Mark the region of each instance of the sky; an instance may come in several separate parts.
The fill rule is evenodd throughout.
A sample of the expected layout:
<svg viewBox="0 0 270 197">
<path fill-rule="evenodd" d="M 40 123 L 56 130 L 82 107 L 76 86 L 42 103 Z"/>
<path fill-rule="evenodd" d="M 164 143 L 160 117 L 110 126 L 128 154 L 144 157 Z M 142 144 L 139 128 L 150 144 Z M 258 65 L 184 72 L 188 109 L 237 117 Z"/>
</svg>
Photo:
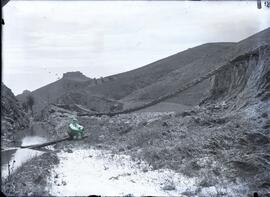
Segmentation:
<svg viewBox="0 0 270 197">
<path fill-rule="evenodd" d="M 3 81 L 16 95 L 27 89 L 31 91 L 53 82 L 62 77 L 63 73 L 73 71 L 80 71 L 87 76 L 93 78 L 103 77 L 131 70 L 145 65 L 192 47 L 209 42 L 237 42 L 270 26 L 270 10 L 265 7 L 260 10 L 256 8 L 256 2 L 227 2 L 169 1 L 171 2 L 153 1 L 124 2 L 106 1 L 101 2 L 89 1 L 10 1 L 3 9 L 3 17 L 6 23 L 3 27 L 2 50 L 2 75 Z"/>
</svg>

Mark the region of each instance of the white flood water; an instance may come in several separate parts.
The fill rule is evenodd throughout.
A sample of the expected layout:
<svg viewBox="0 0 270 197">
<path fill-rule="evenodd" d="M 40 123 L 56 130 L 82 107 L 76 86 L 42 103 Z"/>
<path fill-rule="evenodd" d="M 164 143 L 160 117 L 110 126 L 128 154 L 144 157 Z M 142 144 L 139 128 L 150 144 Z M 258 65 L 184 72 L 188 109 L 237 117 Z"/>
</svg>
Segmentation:
<svg viewBox="0 0 270 197">
<path fill-rule="evenodd" d="M 62 151 L 58 155 L 61 163 L 52 170 L 51 177 L 47 179 L 49 183 L 47 189 L 51 195 L 60 196 L 73 196 L 98 195 L 106 195 L 115 196 L 132 194 L 136 196 L 147 195 L 170 196 L 178 196 L 183 192 L 187 190 L 194 190 L 195 180 L 176 173 L 170 170 L 153 170 L 147 163 L 140 161 L 133 161 L 130 156 L 122 155 L 116 155 L 104 150 L 98 150 L 92 149 L 88 150 L 78 149 L 70 153 Z"/>
<path fill-rule="evenodd" d="M 6 162 L 1 166 L 1 178 L 4 179 L 8 176 L 9 172 L 11 174 L 15 172 L 17 168 L 21 166 L 22 164 L 31 159 L 34 157 L 41 155 L 44 152 L 31 149 L 21 149 L 19 148 L 13 151 L 11 149 L 9 150 L 11 155 L 8 155 L 7 158 L 8 161 L 4 161 Z M 46 138 L 44 138 L 36 136 L 27 136 L 22 139 L 22 144 L 20 144 L 24 146 L 38 144 L 43 143 L 47 141 Z M 2 155 L 5 153 L 1 153 Z"/>
</svg>

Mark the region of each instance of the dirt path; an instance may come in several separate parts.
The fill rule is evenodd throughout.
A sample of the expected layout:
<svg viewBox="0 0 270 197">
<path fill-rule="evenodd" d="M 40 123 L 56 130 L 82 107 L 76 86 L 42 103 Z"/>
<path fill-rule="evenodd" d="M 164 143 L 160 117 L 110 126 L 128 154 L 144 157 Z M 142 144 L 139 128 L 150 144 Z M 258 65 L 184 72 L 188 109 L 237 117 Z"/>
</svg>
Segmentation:
<svg viewBox="0 0 270 197">
<path fill-rule="evenodd" d="M 187 190 L 194 190 L 195 180 L 194 178 L 188 178 L 182 175 L 167 169 L 159 170 L 153 170 L 150 165 L 140 160 L 132 160 L 130 156 L 118 154 L 114 154 L 109 151 L 94 149 L 74 149 L 67 152 L 63 151 L 57 154 L 60 160 L 59 165 L 54 167 L 51 175 L 48 180 L 48 185 L 47 189 L 50 195 L 63 196 L 69 195 L 76 196 L 78 195 L 83 196 L 92 194 L 101 195 L 111 195 L 115 196 L 131 194 L 137 196 L 141 195 L 168 196 L 178 196 Z"/>
</svg>

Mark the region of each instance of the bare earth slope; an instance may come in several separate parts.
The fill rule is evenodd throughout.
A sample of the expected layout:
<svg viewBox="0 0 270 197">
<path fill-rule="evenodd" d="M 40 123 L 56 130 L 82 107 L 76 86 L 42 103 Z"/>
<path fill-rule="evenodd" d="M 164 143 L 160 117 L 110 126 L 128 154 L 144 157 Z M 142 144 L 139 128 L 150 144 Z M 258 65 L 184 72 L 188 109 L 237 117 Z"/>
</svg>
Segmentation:
<svg viewBox="0 0 270 197">
<path fill-rule="evenodd" d="M 210 94 L 208 99 L 216 101 L 219 100 L 228 101 L 232 101 L 236 103 L 232 106 L 240 108 L 244 106 L 258 103 L 260 101 L 265 101 L 269 100 L 270 94 L 270 28 L 269 28 L 253 36 L 238 43 L 232 52 L 231 57 L 232 60 L 218 73 L 212 78 L 211 94 Z"/>
</svg>

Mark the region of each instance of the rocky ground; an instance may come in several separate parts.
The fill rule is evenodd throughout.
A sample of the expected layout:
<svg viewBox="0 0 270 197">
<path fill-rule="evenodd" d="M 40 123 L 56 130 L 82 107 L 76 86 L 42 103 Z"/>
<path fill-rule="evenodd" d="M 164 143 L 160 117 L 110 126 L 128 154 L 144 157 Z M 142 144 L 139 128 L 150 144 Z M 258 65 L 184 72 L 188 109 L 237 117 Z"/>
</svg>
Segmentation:
<svg viewBox="0 0 270 197">
<path fill-rule="evenodd" d="M 55 153 L 47 152 L 40 156 L 30 160 L 16 170 L 17 171 L 2 182 L 1 190 L 5 195 L 10 196 L 44 196 L 48 195 L 45 189 L 47 185 L 46 177 L 50 176 L 50 171 L 53 165 L 58 165 L 59 161 Z"/>
<path fill-rule="evenodd" d="M 232 194 L 244 196 L 258 192 L 266 197 L 270 192 L 270 154 L 270 145 L 270 128 L 268 103 L 262 103 L 233 112 L 228 109 L 229 105 L 223 102 L 218 104 L 201 107 L 196 107 L 191 110 L 180 113 L 164 113 L 144 112 L 121 115 L 110 117 L 106 116 L 96 117 L 79 117 L 80 123 L 85 126 L 88 138 L 81 141 L 59 143 L 54 146 L 54 152 L 40 156 L 25 164 L 20 168 L 4 183 L 4 190 L 9 194 L 42 194 L 46 193 L 45 189 L 46 181 L 35 181 L 39 176 L 44 177 L 50 176 L 50 167 L 57 164 L 56 150 L 72 151 L 75 147 L 106 149 L 116 154 L 122 154 L 129 155 L 133 158 L 145 161 L 155 170 L 167 168 L 191 178 L 197 178 L 195 190 L 183 192 L 184 196 L 204 195 L 205 189 L 217 188 L 215 195 L 228 196 Z M 65 135 L 65 124 L 74 114 L 66 110 L 60 110 L 54 107 L 54 110 L 47 114 L 47 120 L 50 125 L 54 125 L 52 130 L 54 139 Z M 28 184 L 33 187 L 21 186 L 22 182 Z M 18 181 L 18 177 L 23 177 L 24 181 Z M 59 132 L 53 132 L 56 127 Z"/>
<path fill-rule="evenodd" d="M 16 138 L 22 133 L 24 129 L 28 127 L 30 122 L 29 118 L 25 112 L 21 105 L 15 97 L 11 90 L 8 88 L 2 83 L 1 84 L 1 136 L 1 147 L 3 148 L 14 145 L 14 144 L 17 139 Z"/>
<path fill-rule="evenodd" d="M 182 113 L 162 114 L 140 114 L 124 115 L 111 118 L 107 117 L 93 118 L 89 121 L 87 117 L 80 120 L 86 126 L 89 131 L 99 130 L 99 134 L 92 134 L 89 139 L 89 143 L 107 147 L 110 146 L 116 153 L 120 152 L 140 158 L 152 165 L 154 169 L 167 168 L 172 169 L 185 175 L 192 177 L 199 177 L 201 180 L 200 187 L 209 187 L 221 184 L 226 187 L 232 183 L 246 185 L 246 191 L 240 191 L 240 193 L 251 193 L 254 191 L 259 191 L 263 193 L 269 193 L 269 150 L 270 135 L 269 124 L 269 109 L 263 107 L 258 105 L 238 113 L 231 113 L 221 109 L 226 108 L 226 104 L 212 105 L 205 108 L 199 108 Z"/>
</svg>

